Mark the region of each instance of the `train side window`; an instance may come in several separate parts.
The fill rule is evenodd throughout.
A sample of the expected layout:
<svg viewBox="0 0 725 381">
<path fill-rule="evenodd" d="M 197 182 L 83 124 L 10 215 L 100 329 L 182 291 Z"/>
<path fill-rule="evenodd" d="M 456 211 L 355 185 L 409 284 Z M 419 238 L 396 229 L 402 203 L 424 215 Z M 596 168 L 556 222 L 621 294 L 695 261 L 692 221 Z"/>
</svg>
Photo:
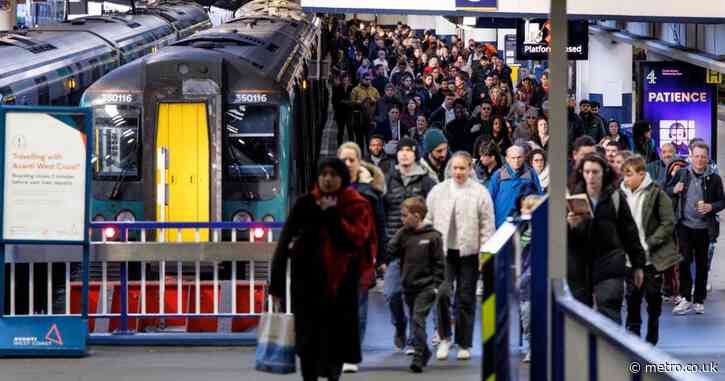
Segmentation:
<svg viewBox="0 0 725 381">
<path fill-rule="evenodd" d="M 223 181 L 249 183 L 276 180 L 278 176 L 278 167 L 277 120 L 276 108 L 271 106 L 263 106 L 230 104 L 226 107 L 224 115 L 223 150 Z"/>
<path fill-rule="evenodd" d="M 137 106 L 115 105 L 110 104 L 94 108 L 94 137 L 95 141 L 93 155 L 94 179 L 99 180 L 114 180 L 122 178 L 129 180 L 139 179 L 140 175 L 141 144 L 140 139 L 140 110 Z"/>
</svg>

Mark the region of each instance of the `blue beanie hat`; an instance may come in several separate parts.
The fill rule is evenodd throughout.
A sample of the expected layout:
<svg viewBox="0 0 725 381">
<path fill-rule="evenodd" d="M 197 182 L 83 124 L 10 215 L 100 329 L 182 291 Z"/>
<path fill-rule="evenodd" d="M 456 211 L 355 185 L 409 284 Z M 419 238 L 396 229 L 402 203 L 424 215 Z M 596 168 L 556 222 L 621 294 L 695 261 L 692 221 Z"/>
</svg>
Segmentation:
<svg viewBox="0 0 725 381">
<path fill-rule="evenodd" d="M 444 134 L 440 129 L 434 128 L 430 128 L 425 134 L 423 138 L 423 148 L 424 154 L 428 154 L 441 144 L 448 142 Z"/>
</svg>

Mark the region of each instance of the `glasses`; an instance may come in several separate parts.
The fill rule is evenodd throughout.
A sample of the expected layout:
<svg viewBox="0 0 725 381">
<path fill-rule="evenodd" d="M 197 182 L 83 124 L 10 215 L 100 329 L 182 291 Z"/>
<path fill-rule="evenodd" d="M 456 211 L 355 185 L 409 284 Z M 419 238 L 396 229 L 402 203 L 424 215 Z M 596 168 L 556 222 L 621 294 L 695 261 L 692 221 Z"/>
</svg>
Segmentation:
<svg viewBox="0 0 725 381">
<path fill-rule="evenodd" d="M 486 111 L 490 111 L 493 109 L 490 107 L 483 107 L 481 109 Z"/>
</svg>

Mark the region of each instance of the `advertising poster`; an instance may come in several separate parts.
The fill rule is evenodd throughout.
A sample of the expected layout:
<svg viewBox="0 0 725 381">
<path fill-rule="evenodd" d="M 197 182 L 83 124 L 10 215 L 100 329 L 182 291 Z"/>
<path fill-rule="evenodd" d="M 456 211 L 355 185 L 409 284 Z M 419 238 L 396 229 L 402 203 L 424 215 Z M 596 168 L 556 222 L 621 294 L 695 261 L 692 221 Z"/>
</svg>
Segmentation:
<svg viewBox="0 0 725 381">
<path fill-rule="evenodd" d="M 16 112 L 8 111 L 5 115 L 5 130 L 3 236 L 4 240 L 75 241 L 83 241 L 86 212 L 85 202 L 86 182 L 86 136 L 73 125 L 76 122 L 71 119 L 63 120 L 46 113 L 34 112 Z"/>
<path fill-rule="evenodd" d="M 516 60 L 547 60 L 551 47 L 552 40 L 550 19 L 521 19 L 517 24 L 517 29 Z M 568 39 L 567 52 L 569 60 L 588 60 L 588 23 L 585 19 L 584 21 L 568 21 Z"/>
<path fill-rule="evenodd" d="M 706 70 L 689 64 L 673 62 L 643 62 L 641 67 L 642 99 L 642 119 L 652 123 L 652 136 L 658 148 L 667 143 L 672 143 L 675 147 L 678 154 L 682 156 L 688 156 L 688 144 L 690 140 L 696 137 L 704 139 L 711 147 L 714 156 L 714 138 L 716 97 L 715 86 L 706 83 Z"/>
</svg>

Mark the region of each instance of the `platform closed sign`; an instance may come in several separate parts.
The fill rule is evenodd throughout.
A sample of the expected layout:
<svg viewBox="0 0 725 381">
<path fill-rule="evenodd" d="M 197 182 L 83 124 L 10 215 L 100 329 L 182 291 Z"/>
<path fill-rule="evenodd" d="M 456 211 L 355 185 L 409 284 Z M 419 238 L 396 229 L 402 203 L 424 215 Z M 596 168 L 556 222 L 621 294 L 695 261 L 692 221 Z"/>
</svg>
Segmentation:
<svg viewBox="0 0 725 381">
<path fill-rule="evenodd" d="M 78 242 L 83 241 L 86 210 L 83 200 L 86 192 L 86 136 L 78 128 L 73 118 L 64 118 L 41 112 L 6 112 L 5 116 L 4 147 L 4 175 L 2 235 L 5 240 Z"/>
</svg>

